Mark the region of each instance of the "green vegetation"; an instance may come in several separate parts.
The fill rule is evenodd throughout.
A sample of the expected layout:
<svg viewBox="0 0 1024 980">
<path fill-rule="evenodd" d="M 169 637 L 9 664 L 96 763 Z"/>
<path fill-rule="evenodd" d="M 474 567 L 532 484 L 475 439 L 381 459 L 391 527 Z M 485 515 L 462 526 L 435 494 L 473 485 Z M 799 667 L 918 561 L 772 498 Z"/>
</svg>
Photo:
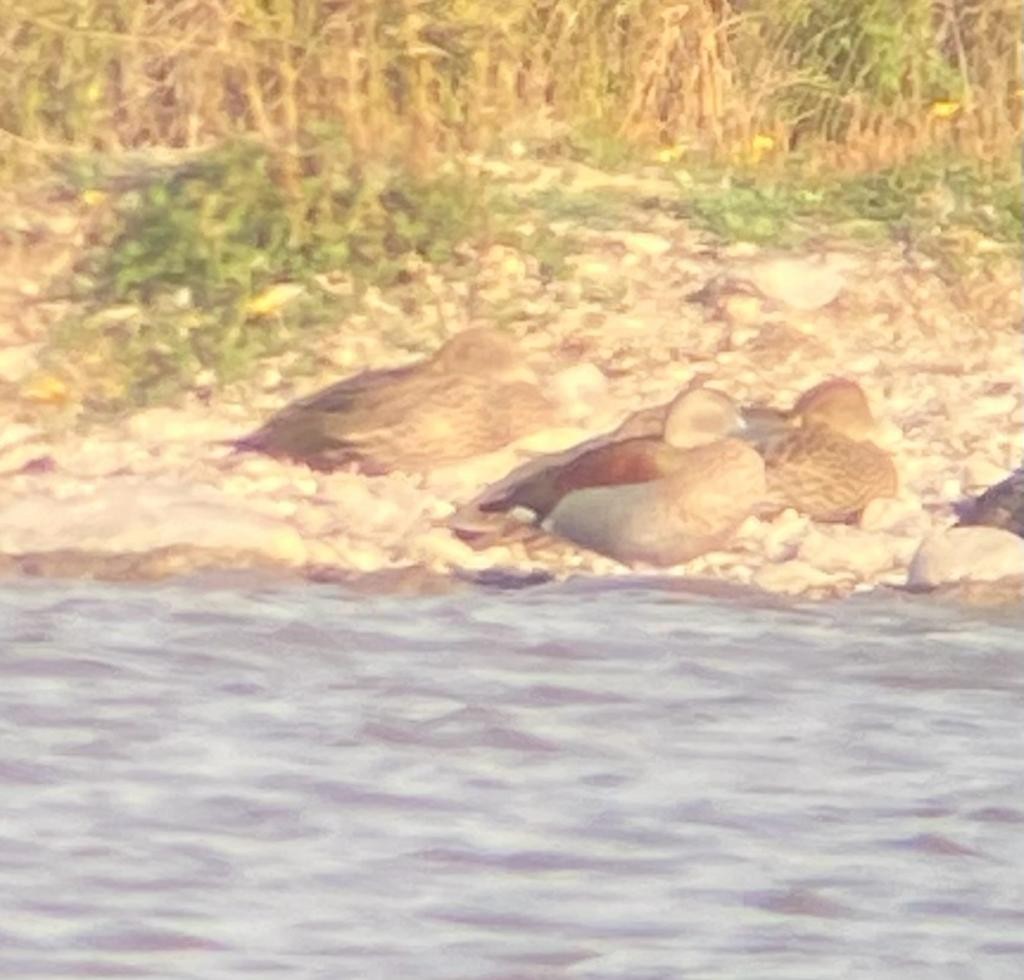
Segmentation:
<svg viewBox="0 0 1024 980">
<path fill-rule="evenodd" d="M 807 175 L 799 170 L 781 174 L 751 172 L 725 180 L 708 174 L 703 180 L 683 172 L 679 200 L 670 204 L 673 212 L 693 218 L 723 239 L 796 246 L 820 235 L 823 225 L 856 237 L 878 238 L 909 237 L 921 244 L 951 223 L 1004 244 L 1020 243 L 1023 237 L 1020 170 L 1011 164 L 988 166 L 962 159 L 951 161 L 930 157 L 864 174 Z"/>
<path fill-rule="evenodd" d="M 481 185 L 454 172 L 420 179 L 382 167 L 365 168 L 355 164 L 343 143 L 332 140 L 305 158 L 291 198 L 273 172 L 274 162 L 263 147 L 250 143 L 231 144 L 117 202 L 122 226 L 99 270 L 100 288 L 118 300 L 151 298 L 155 293 L 174 287 L 188 287 L 201 305 L 237 306 L 273 282 L 341 268 L 357 279 L 385 285 L 396 278 L 408 256 L 414 253 L 434 263 L 448 260 L 457 244 L 487 225 Z"/>
<path fill-rule="evenodd" d="M 360 288 L 395 284 L 413 256 L 439 265 L 450 260 L 461 241 L 490 236 L 492 223 L 482 182 L 453 171 L 422 178 L 385 166 L 359 166 L 342 140 L 318 141 L 303 162 L 292 198 L 284 191 L 272 156 L 255 142 L 236 142 L 182 164 L 129 179 L 139 185 L 113 196 L 107 243 L 84 265 L 79 309 L 55 334 L 56 350 L 87 352 L 104 383 L 90 386 L 90 408 L 114 410 L 158 402 L 183 389 L 200 373 L 211 373 L 220 381 L 238 380 L 259 358 L 301 345 L 327 316 L 345 313 Z M 339 295 L 319 285 L 318 275 L 342 274 L 351 286 Z M 99 168 L 77 177 L 94 188 L 114 181 Z M 500 236 L 516 244 L 533 242 L 506 227 Z M 296 288 L 276 290 L 283 282 Z"/>
<path fill-rule="evenodd" d="M 1015 0 L 980 0 L 968 6 L 929 0 L 743 0 L 667 4 L 660 0 L 351 0 L 244 0 L 231 4 L 137 0 L 10 0 L 1 7 L 0 174 L 12 182 L 63 171 L 83 194 L 105 193 L 108 214 L 94 250 L 80 266 L 75 308 L 52 338 L 52 361 L 71 363 L 64 351 L 88 352 L 93 407 L 113 410 L 161 401 L 209 376 L 222 381 L 245 376 L 259 357 L 307 347 L 322 323 L 339 319 L 363 287 L 400 283 L 412 260 L 454 265 L 462 242 L 510 244 L 538 259 L 543 275 L 561 275 L 573 238 L 547 227 L 554 220 L 602 228 L 628 222 L 633 207 L 653 206 L 683 214 L 724 238 L 798 245 L 827 221 L 854 234 L 908 236 L 928 244 L 950 220 L 998 241 L 1020 241 L 1021 52 Z M 469 163 L 473 154 L 510 151 L 622 170 L 656 161 L 678 179 L 678 193 L 647 202 L 617 190 L 518 192 L 489 185 Z M 350 289 L 329 288 L 339 276 Z"/>
<path fill-rule="evenodd" d="M 891 163 L 927 149 L 953 146 L 990 156 L 1017 143 L 1021 127 L 1019 5 L 1013 0 L 981 0 L 969 6 L 929 0 L 848 0 L 746 0 L 734 8 L 719 0 L 670 5 L 658 0 L 508 0 L 500 6 L 481 0 L 263 0 L 218 6 L 191 0 L 156 5 L 145 0 L 11 0 L 0 9 L 0 34 L 8 39 L 0 59 L 7 83 L 0 92 L 0 130 L 7 134 L 5 166 L 18 169 L 70 150 L 114 151 L 145 146 L 192 147 L 248 134 L 297 158 L 304 134 L 324 125 L 344 131 L 358 158 L 400 156 L 422 173 L 437 154 L 488 148 L 517 134 L 535 142 L 544 133 L 587 150 L 604 165 L 629 160 L 628 147 L 646 142 L 720 159 L 747 152 L 754 137 L 768 135 L 777 148 L 815 153 L 821 143 L 842 147 L 843 156 Z"/>
</svg>

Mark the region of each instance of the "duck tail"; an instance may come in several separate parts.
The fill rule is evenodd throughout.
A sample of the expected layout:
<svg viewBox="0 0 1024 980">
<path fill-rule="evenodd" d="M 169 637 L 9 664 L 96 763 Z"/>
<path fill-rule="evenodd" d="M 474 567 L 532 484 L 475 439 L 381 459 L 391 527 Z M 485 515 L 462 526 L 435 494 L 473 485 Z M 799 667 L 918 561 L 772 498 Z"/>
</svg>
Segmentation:
<svg viewBox="0 0 1024 980">
<path fill-rule="evenodd" d="M 494 496 L 480 500 L 476 505 L 476 509 L 485 514 L 493 514 L 506 512 L 518 505 L 516 488 L 509 488 Z"/>
<path fill-rule="evenodd" d="M 970 526 L 976 523 L 975 518 L 977 507 L 977 498 L 965 498 L 952 503 L 952 512 L 957 519 L 956 527 Z"/>
</svg>

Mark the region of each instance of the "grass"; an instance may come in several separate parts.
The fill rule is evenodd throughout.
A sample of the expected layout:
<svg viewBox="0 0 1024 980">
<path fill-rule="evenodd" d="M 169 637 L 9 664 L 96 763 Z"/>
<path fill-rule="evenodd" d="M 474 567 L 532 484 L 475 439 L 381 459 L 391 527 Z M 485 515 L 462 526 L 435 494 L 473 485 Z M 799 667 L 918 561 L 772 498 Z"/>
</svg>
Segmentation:
<svg viewBox="0 0 1024 980">
<path fill-rule="evenodd" d="M 991 157 L 1014 146 L 1020 137 L 1021 67 L 1018 5 L 1010 0 L 980 0 L 968 6 L 935 0 L 848 0 L 747 0 L 737 11 L 719 0 L 667 4 L 661 0 L 508 0 L 498 7 L 484 0 L 357 0 L 340 6 L 335 0 L 263 0 L 259 3 L 213 4 L 200 0 L 155 4 L 145 0 L 10 0 L 0 8 L 0 64 L 9 83 L 0 92 L 0 133 L 4 133 L 3 167 L 14 172 L 69 153 L 110 152 L 149 146 L 198 147 L 248 134 L 281 149 L 294 161 L 311 124 L 343 130 L 359 158 L 402 155 L 411 170 L 424 174 L 438 155 L 488 149 L 510 131 L 572 131 L 573 141 L 606 166 L 629 160 L 624 148 L 647 143 L 725 159 L 749 151 L 753 140 L 770 137 L 779 150 L 821 153 L 823 145 L 848 159 L 871 158 L 873 165 L 897 162 L 928 149 L 951 147 Z M 295 162 L 282 166 L 282 183 L 297 180 Z"/>
<path fill-rule="evenodd" d="M 1010 165 L 984 165 L 969 159 L 950 160 L 931 157 L 870 173 L 814 175 L 795 167 L 791 172 L 759 174 L 748 169 L 722 177 L 722 170 L 694 174 L 678 170 L 679 196 L 667 206 L 677 215 L 690 217 L 724 240 L 798 246 L 820 235 L 824 225 L 855 237 L 925 239 L 936 229 L 951 223 L 1008 246 L 1022 242 L 1021 178 L 1018 168 Z"/>
<path fill-rule="evenodd" d="M 627 171 L 657 158 L 679 190 L 648 204 L 680 214 L 723 238 L 796 246 L 818 235 L 823 222 L 856 235 L 912 239 L 926 249 L 950 250 L 942 231 L 950 224 L 1000 242 L 1020 242 L 1021 57 L 1018 4 L 1005 0 L 950 4 L 944 0 L 849 0 L 749 0 L 733 7 L 718 0 L 666 4 L 663 0 L 359 0 L 267 0 L 240 4 L 137 0 L 11 0 L 1 6 L 0 178 L 18 182 L 60 169 L 83 194 L 106 194 L 109 217 L 94 253 L 81 267 L 75 309 L 51 338 L 50 362 L 97 411 L 120 411 L 165 400 L 210 376 L 218 383 L 245 376 L 263 356 L 311 346 L 324 324 L 339 321 L 363 288 L 400 283 L 413 259 L 455 269 L 463 242 L 510 244 L 536 258 L 543 276 L 563 275 L 574 241 L 549 227 L 555 221 L 601 229 L 626 223 L 636 202 L 626 193 L 566 188 L 517 195 L 489 185 L 467 161 L 500 147 Z M 352 286 L 347 292 L 324 285 L 338 277 Z"/>
<path fill-rule="evenodd" d="M 939 259 L 951 279 L 969 272 L 973 244 L 980 236 L 1007 247 L 1021 243 L 1020 174 L 1014 169 L 932 159 L 868 174 L 811 177 L 801 170 L 759 172 L 753 167 L 688 171 L 668 165 L 664 174 L 676 177 L 677 195 L 649 199 L 644 182 L 602 190 L 566 181 L 541 190 L 484 182 L 467 171 L 439 171 L 433 178 L 414 178 L 400 168 L 360 168 L 342 142 L 319 143 L 305 162 L 296 199 L 282 193 L 271 155 L 247 140 L 174 167 L 116 180 L 130 189 L 113 194 L 107 241 L 80 270 L 78 303 L 51 336 L 46 360 L 93 415 L 110 415 L 172 400 L 197 386 L 243 381 L 263 358 L 313 348 L 324 331 L 353 311 L 364 288 L 401 286 L 411 261 L 430 263 L 450 276 L 473 276 L 461 245 L 501 243 L 536 258 L 542 278 L 565 275 L 568 256 L 579 247 L 572 230 L 642 227 L 644 209 L 656 209 L 694 222 L 720 239 L 794 248 L 815 243 L 825 234 L 881 240 L 903 239 Z M 106 178 L 92 169 L 78 178 L 94 191 Z M 325 285 L 340 279 L 351 287 L 336 292 Z M 972 233 L 972 241 L 948 234 L 951 228 Z"/>
<path fill-rule="evenodd" d="M 51 334 L 46 364 L 92 415 L 112 415 L 168 401 L 201 383 L 225 384 L 244 379 L 263 358 L 312 347 L 324 331 L 354 310 L 365 289 L 401 287 L 417 264 L 447 268 L 449 275 L 473 275 L 462 246 L 504 244 L 536 258 L 542 278 L 563 274 L 572 236 L 555 234 L 544 221 L 524 221 L 524 210 L 471 170 L 453 165 L 427 177 L 416 177 L 400 166 L 357 163 L 348 144 L 336 137 L 310 141 L 291 195 L 284 192 L 274 155 L 248 139 L 172 164 L 135 161 L 134 168 L 81 167 L 72 175 L 81 195 L 107 198 L 109 210 L 104 239 L 79 266 L 73 310 Z"/>
<path fill-rule="evenodd" d="M 468 239 L 489 237 L 492 223 L 482 182 L 454 171 L 418 179 L 397 168 L 357 166 L 343 140 L 313 143 L 299 173 L 294 196 L 284 192 L 273 156 L 251 140 L 233 143 L 174 167 L 134 175 L 127 190 L 111 190 L 107 239 L 82 266 L 77 307 L 52 336 L 51 361 L 80 389 L 92 411 L 114 412 L 157 403 L 187 389 L 197 376 L 212 376 L 218 383 L 238 380 L 261 358 L 312 342 L 319 325 L 338 319 L 352 308 L 354 298 L 369 285 L 386 287 L 400 281 L 411 258 L 439 264 L 452 260 L 457 246 Z M 92 195 L 111 182 L 125 184 L 125 175 L 109 178 L 94 170 L 80 177 Z M 324 285 L 339 276 L 351 285 L 337 293 Z"/>
</svg>

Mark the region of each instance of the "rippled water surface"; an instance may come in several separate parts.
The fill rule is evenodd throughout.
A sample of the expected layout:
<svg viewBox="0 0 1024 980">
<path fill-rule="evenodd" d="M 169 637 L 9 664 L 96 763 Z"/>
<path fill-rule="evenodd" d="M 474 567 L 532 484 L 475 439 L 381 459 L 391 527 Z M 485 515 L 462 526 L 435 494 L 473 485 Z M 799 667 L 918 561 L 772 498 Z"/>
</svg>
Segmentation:
<svg viewBox="0 0 1024 980">
<path fill-rule="evenodd" d="M 588 583 L 421 598 L 355 597 L 328 586 L 222 587 L 194 583 L 141 587 L 24 583 L 0 590 L 0 886 L 0 977 L 34 977 L 547 978 L 1021 978 L 1024 970 L 1024 615 L 885 598 L 790 606 L 684 595 L 638 584 Z"/>
</svg>

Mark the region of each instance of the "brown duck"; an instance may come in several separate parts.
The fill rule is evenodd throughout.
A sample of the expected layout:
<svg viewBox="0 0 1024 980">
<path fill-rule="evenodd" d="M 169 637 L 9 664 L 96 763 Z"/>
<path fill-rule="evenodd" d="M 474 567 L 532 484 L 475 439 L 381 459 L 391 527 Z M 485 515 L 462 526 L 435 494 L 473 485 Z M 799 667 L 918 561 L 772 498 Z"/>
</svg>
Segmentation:
<svg viewBox="0 0 1024 980">
<path fill-rule="evenodd" d="M 522 508 L 530 512 L 532 523 L 550 534 L 625 563 L 640 562 L 665 566 L 686 561 L 722 544 L 764 495 L 764 464 L 754 448 L 729 436 L 742 422 L 736 407 L 725 395 L 699 387 L 682 393 L 669 405 L 660 435 L 622 435 L 634 431 L 646 432 L 655 424 L 660 409 L 635 415 L 615 433 L 555 456 L 529 464 L 482 495 L 474 505 L 483 514 Z"/>
<path fill-rule="evenodd" d="M 762 512 L 791 507 L 821 522 L 850 522 L 856 520 L 871 499 L 895 495 L 898 489 L 897 473 L 891 457 L 870 440 L 878 429 L 863 388 L 848 379 L 830 379 L 806 391 L 788 412 L 759 406 L 745 410 L 749 437 L 765 459 L 768 496 Z"/>
<path fill-rule="evenodd" d="M 304 462 L 314 469 L 327 472 L 352 463 L 366 473 L 379 474 L 394 470 L 422 471 L 495 450 L 553 423 L 553 406 L 536 385 L 532 372 L 524 365 L 511 339 L 491 328 L 474 328 L 456 335 L 427 360 L 395 369 L 365 372 L 286 405 L 255 432 L 234 444 L 236 448 Z"/>
<path fill-rule="evenodd" d="M 958 505 L 957 512 L 960 519 L 957 526 L 969 526 L 982 525 L 1005 529 L 1024 538 L 1024 465 L 1003 480 L 989 488 L 977 497 Z"/>
</svg>

